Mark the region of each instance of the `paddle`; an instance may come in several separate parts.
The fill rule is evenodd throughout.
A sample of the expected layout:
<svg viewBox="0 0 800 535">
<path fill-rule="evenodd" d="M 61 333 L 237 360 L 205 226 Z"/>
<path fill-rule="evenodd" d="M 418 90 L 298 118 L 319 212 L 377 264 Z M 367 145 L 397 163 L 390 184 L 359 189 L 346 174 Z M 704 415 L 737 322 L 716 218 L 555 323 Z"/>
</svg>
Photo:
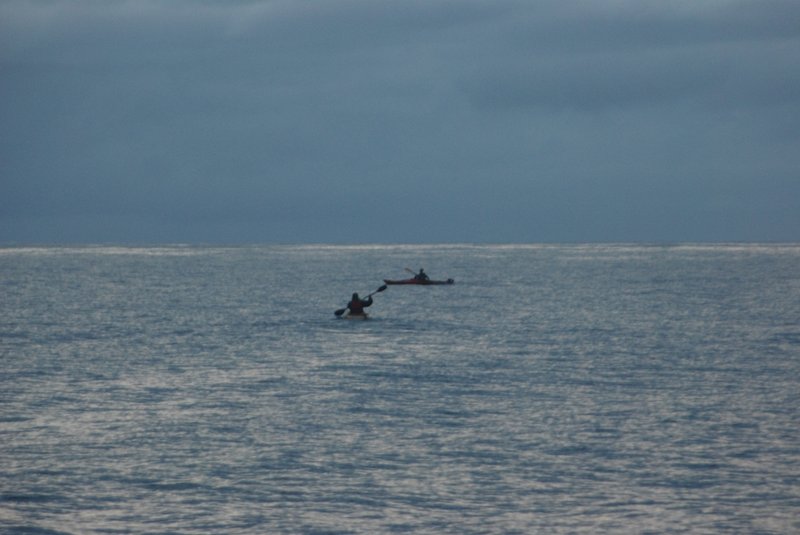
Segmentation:
<svg viewBox="0 0 800 535">
<path fill-rule="evenodd" d="M 403 268 L 410 273 L 414 275 L 414 279 L 416 279 L 419 277 L 419 273 L 416 272 L 407 267 Z M 424 283 L 428 280 L 428 276 L 427 275 L 423 275 L 419 280 Z"/>
<path fill-rule="evenodd" d="M 367 297 L 368 298 L 377 293 L 382 292 L 387 289 L 387 285 L 383 284 L 385 285 L 380 286 L 377 290 L 369 294 Z M 346 312 L 347 308 L 347 307 L 334 311 L 336 316 L 340 316 Z"/>
</svg>

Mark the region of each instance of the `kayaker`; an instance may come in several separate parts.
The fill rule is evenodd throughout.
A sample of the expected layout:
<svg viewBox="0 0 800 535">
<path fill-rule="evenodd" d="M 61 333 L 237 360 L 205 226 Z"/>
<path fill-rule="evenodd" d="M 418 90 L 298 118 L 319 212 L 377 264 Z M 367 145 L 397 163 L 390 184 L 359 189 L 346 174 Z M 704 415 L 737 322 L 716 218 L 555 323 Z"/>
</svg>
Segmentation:
<svg viewBox="0 0 800 535">
<path fill-rule="evenodd" d="M 353 293 L 351 301 L 348 303 L 347 308 L 350 310 L 349 315 L 365 315 L 364 308 L 371 306 L 373 302 L 371 295 L 364 299 L 360 299 L 358 293 Z"/>
<path fill-rule="evenodd" d="M 429 280 L 429 276 L 425 273 L 424 274 L 424 269 L 420 268 L 419 273 L 418 273 L 414 275 L 414 279 L 420 281 L 427 281 Z"/>
</svg>

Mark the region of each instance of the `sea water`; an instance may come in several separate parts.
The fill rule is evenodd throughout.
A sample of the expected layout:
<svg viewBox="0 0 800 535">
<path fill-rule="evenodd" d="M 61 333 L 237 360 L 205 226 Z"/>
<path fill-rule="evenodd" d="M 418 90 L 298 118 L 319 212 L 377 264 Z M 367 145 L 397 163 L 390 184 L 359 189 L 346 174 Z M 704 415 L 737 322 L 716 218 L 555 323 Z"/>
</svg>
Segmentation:
<svg viewBox="0 0 800 535">
<path fill-rule="evenodd" d="M 180 534 L 411 533 L 451 534 L 608 533 L 800 533 L 800 245 L 725 245 L 434 245 L 194 247 L 9 247 L 0 249 L 0 532 L 47 534 L 172 533 Z M 369 321 L 345 321 L 333 315 L 356 291 L 363 295 L 422 266 L 433 279 L 455 278 L 453 286 L 393 286 L 375 295 Z"/>
</svg>

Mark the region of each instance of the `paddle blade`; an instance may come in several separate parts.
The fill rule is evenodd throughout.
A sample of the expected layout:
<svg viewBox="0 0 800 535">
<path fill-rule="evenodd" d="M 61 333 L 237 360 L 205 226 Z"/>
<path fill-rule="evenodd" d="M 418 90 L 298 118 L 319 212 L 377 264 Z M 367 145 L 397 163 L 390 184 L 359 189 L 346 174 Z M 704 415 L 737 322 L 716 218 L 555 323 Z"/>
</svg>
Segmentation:
<svg viewBox="0 0 800 535">
<path fill-rule="evenodd" d="M 347 310 L 346 308 L 342 308 L 342 309 L 337 310 L 333 313 L 337 316 L 340 316 L 345 313 L 346 309 Z"/>
</svg>

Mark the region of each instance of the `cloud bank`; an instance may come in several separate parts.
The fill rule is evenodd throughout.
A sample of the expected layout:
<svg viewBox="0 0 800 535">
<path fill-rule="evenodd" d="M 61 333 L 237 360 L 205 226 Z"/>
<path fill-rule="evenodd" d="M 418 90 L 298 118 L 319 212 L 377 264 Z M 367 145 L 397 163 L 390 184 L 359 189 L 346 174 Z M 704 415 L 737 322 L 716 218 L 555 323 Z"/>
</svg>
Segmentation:
<svg viewBox="0 0 800 535">
<path fill-rule="evenodd" d="M 643 1 L 398 1 L 334 0 L 323 2 L 269 1 L 8 1 L 0 5 L 0 242 L 338 242 L 743 241 L 798 241 L 800 226 L 800 2 L 775 0 Z"/>
</svg>

